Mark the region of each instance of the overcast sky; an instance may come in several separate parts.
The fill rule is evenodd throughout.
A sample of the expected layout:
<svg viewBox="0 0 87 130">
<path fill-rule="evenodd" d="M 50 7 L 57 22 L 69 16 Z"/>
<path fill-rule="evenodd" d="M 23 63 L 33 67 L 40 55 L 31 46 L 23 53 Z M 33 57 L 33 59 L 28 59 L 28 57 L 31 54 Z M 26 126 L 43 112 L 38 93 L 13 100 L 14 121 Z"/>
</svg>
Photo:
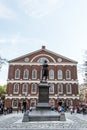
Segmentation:
<svg viewBox="0 0 87 130">
<path fill-rule="evenodd" d="M 7 58 L 5 59 L 10 60 L 34 51 L 40 49 L 42 45 L 45 45 L 47 49 L 67 57 L 71 59 L 75 60 L 79 63 L 81 63 L 83 58 L 83 53 L 86 48 L 87 50 L 87 0 L 0 0 L 0 56 L 3 58 Z M 7 78 L 8 74 L 7 69 L 8 71 L 8 67 L 7 65 L 3 65 L 2 69 L 0 72 L 0 85 L 6 83 Z M 79 83 L 82 80 L 80 74 L 79 75 Z"/>
</svg>

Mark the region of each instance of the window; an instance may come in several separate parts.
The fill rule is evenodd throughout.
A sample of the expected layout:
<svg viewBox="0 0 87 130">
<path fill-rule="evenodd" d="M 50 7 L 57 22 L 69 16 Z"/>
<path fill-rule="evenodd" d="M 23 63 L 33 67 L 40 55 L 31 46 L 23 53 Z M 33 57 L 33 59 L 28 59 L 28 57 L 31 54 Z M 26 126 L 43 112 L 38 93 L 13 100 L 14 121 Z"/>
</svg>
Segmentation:
<svg viewBox="0 0 87 130">
<path fill-rule="evenodd" d="M 12 101 L 12 106 L 13 108 L 17 108 L 18 106 L 18 99 L 17 101 L 16 99 Z"/>
<path fill-rule="evenodd" d="M 44 58 L 40 58 L 38 61 L 38 62 L 43 63 L 44 63 L 45 59 L 48 63 L 49 62 L 47 58 L 43 57 Z"/>
<path fill-rule="evenodd" d="M 37 85 L 36 84 L 32 84 L 31 91 L 31 93 L 36 93 L 37 89 Z"/>
<path fill-rule="evenodd" d="M 26 68 L 26 70 L 24 70 L 23 78 L 26 79 L 28 79 L 29 72 Z"/>
<path fill-rule="evenodd" d="M 63 77 L 62 70 L 58 70 L 58 79 L 63 79 Z"/>
<path fill-rule="evenodd" d="M 66 92 L 67 94 L 71 94 L 72 92 L 71 88 L 71 84 L 66 84 Z"/>
<path fill-rule="evenodd" d="M 54 93 L 54 84 L 48 84 L 50 85 L 49 89 L 49 93 Z"/>
<path fill-rule="evenodd" d="M 61 94 L 63 93 L 63 84 L 58 84 L 58 93 Z"/>
<path fill-rule="evenodd" d="M 14 84 L 13 93 L 18 93 L 19 91 L 19 84 Z"/>
<path fill-rule="evenodd" d="M 22 91 L 24 93 L 26 93 L 28 90 L 28 84 L 23 84 Z"/>
<path fill-rule="evenodd" d="M 50 70 L 49 73 L 49 79 L 54 79 L 54 70 Z"/>
<path fill-rule="evenodd" d="M 68 70 L 66 72 L 66 79 L 71 79 L 71 72 L 72 71 Z"/>
<path fill-rule="evenodd" d="M 36 79 L 37 77 L 37 70 L 34 69 L 32 72 L 32 79 Z"/>
<path fill-rule="evenodd" d="M 15 79 L 20 79 L 20 70 L 18 68 L 15 72 Z"/>
</svg>

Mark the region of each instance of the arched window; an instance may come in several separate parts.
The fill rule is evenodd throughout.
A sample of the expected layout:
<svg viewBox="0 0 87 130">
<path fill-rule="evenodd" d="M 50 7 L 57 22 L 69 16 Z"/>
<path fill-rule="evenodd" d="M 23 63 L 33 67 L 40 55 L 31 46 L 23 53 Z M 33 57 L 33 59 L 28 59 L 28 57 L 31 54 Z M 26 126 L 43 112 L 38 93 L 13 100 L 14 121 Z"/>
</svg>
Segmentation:
<svg viewBox="0 0 87 130">
<path fill-rule="evenodd" d="M 58 94 L 62 94 L 63 92 L 63 84 L 58 84 Z"/>
<path fill-rule="evenodd" d="M 32 70 L 32 79 L 37 79 L 37 70 L 33 69 L 35 70 Z"/>
<path fill-rule="evenodd" d="M 15 79 L 20 79 L 20 70 L 18 68 L 15 72 Z"/>
<path fill-rule="evenodd" d="M 23 77 L 24 79 L 28 79 L 29 72 L 26 68 L 24 71 Z"/>
<path fill-rule="evenodd" d="M 16 94 L 19 92 L 19 84 L 14 84 L 13 93 Z"/>
<path fill-rule="evenodd" d="M 22 91 L 24 93 L 26 93 L 28 90 L 28 84 L 23 84 Z"/>
<path fill-rule="evenodd" d="M 67 94 L 71 94 L 72 92 L 71 84 L 66 84 L 66 92 Z"/>
<path fill-rule="evenodd" d="M 49 79 L 54 79 L 54 70 L 51 69 L 49 72 Z"/>
<path fill-rule="evenodd" d="M 70 70 L 66 70 L 66 79 L 71 79 L 71 71 Z"/>
<path fill-rule="evenodd" d="M 48 84 L 50 85 L 49 89 L 49 93 L 52 94 L 54 93 L 54 84 Z"/>
<path fill-rule="evenodd" d="M 19 100 L 15 99 L 12 101 L 12 108 L 17 108 L 18 106 L 18 101 Z"/>
<path fill-rule="evenodd" d="M 62 70 L 58 70 L 58 79 L 63 79 L 63 75 Z"/>
<path fill-rule="evenodd" d="M 36 84 L 32 84 L 31 89 L 31 93 L 34 93 L 34 95 L 37 91 L 37 85 Z"/>
<path fill-rule="evenodd" d="M 41 58 L 36 62 L 44 63 L 45 59 L 48 63 L 50 61 L 47 59 L 48 58 L 43 57 Z"/>
</svg>

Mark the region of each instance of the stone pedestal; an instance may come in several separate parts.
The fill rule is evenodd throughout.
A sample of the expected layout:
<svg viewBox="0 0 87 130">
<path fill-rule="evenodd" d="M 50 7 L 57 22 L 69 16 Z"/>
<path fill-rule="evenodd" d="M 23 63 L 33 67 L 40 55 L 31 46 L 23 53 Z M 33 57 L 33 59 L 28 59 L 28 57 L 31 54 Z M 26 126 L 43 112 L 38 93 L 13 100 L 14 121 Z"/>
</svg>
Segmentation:
<svg viewBox="0 0 87 130">
<path fill-rule="evenodd" d="M 39 84 L 39 91 L 38 102 L 36 108 L 38 110 L 45 110 L 48 109 L 46 110 L 50 109 L 49 100 L 49 87 L 50 87 L 47 82 L 43 82 Z"/>
<path fill-rule="evenodd" d="M 29 112 L 27 110 L 24 114 L 22 122 L 29 122 Z"/>
<path fill-rule="evenodd" d="M 34 121 L 65 121 L 65 114 L 61 114 L 61 115 L 57 112 L 59 111 L 52 111 L 50 106 L 49 103 L 49 87 L 50 87 L 47 82 L 41 82 L 38 87 L 39 87 L 38 104 L 37 102 L 36 110 L 32 110 L 31 113 L 30 111 L 28 116 L 27 112 L 25 115 L 24 113 L 23 122 Z"/>
<path fill-rule="evenodd" d="M 60 121 L 66 121 L 65 114 L 64 112 L 60 114 Z"/>
</svg>

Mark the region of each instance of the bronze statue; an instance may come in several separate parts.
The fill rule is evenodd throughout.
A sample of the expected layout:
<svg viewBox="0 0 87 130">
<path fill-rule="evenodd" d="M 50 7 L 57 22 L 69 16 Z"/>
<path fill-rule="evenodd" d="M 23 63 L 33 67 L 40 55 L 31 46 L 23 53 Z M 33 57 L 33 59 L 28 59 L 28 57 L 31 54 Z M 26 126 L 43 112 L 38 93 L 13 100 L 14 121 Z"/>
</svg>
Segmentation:
<svg viewBox="0 0 87 130">
<path fill-rule="evenodd" d="M 42 74 L 42 81 L 44 78 L 46 82 L 47 79 L 48 73 L 48 65 L 46 60 L 45 60 L 43 65 Z"/>
</svg>

